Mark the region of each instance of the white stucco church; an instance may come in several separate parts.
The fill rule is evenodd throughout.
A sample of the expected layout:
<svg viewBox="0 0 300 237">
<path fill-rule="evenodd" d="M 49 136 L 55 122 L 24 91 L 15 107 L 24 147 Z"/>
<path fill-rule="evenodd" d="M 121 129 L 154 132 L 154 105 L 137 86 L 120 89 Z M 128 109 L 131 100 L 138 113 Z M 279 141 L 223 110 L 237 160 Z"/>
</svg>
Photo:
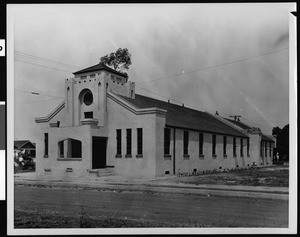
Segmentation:
<svg viewBox="0 0 300 237">
<path fill-rule="evenodd" d="M 145 177 L 153 177 L 183 173 L 190 173 L 205 170 L 219 170 L 243 167 L 249 167 L 255 163 L 259 165 L 272 165 L 272 158 L 273 140 L 265 136 L 258 130 L 247 128 L 221 117 L 168 102 L 158 100 L 135 93 L 135 83 L 128 80 L 127 75 L 114 70 L 101 63 L 74 73 L 74 78 L 65 79 L 65 99 L 54 110 L 44 117 L 39 117 L 35 119 L 40 136 L 36 140 L 36 172 L 40 175 L 47 175 L 60 178 L 77 177 L 106 173 L 128 176 Z M 263 144 L 268 151 L 260 152 Z"/>
</svg>

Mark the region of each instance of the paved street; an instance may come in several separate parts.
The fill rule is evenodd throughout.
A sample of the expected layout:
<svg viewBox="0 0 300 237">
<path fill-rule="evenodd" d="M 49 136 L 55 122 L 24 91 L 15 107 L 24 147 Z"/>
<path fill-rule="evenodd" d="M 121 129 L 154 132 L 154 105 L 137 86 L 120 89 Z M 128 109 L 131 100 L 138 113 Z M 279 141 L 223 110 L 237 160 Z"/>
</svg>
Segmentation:
<svg viewBox="0 0 300 237">
<path fill-rule="evenodd" d="M 119 190 L 113 191 L 75 189 L 57 188 L 44 188 L 15 185 L 15 208 L 19 207 L 47 209 L 78 213 L 83 211 L 89 215 L 97 216 L 98 215 L 115 215 L 132 219 L 138 219 L 151 220 L 163 223 L 179 223 L 183 226 L 187 223 L 195 223 L 195 226 L 224 227 L 288 227 L 288 201 L 284 200 L 275 200 L 248 198 L 207 196 L 199 195 L 185 195 L 181 194 L 167 193 L 124 191 Z"/>
</svg>

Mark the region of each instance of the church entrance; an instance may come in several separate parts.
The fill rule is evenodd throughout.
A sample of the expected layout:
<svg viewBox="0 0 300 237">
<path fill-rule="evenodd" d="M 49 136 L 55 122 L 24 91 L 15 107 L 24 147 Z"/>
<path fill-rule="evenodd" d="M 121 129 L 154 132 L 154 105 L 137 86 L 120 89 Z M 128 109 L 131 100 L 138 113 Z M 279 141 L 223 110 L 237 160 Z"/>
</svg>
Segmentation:
<svg viewBox="0 0 300 237">
<path fill-rule="evenodd" d="M 92 140 L 92 169 L 96 169 L 105 168 L 106 166 L 106 156 L 107 142 L 107 138 L 103 137 L 94 137 L 93 135 Z"/>
</svg>

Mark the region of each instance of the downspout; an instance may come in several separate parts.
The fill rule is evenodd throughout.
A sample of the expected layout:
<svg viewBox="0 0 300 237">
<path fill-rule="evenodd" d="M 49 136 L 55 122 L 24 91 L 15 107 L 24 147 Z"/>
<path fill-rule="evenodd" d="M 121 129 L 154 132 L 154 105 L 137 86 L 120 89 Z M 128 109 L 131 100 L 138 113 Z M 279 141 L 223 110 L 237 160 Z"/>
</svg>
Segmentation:
<svg viewBox="0 0 300 237">
<path fill-rule="evenodd" d="M 175 135 L 175 129 L 174 127 L 173 136 L 173 173 L 175 176 L 175 153 L 176 149 L 175 148 L 175 140 L 176 142 Z"/>
</svg>

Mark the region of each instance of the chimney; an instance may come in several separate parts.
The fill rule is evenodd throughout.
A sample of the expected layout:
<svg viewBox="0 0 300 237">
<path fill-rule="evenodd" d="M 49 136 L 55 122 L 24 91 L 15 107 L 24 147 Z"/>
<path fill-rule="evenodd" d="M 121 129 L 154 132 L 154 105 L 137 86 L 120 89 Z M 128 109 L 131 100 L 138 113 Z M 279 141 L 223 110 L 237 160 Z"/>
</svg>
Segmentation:
<svg viewBox="0 0 300 237">
<path fill-rule="evenodd" d="M 168 103 L 170 103 L 170 100 L 168 100 Z"/>
<path fill-rule="evenodd" d="M 216 110 L 215 115 L 219 115 L 218 110 L 217 112 Z"/>
<path fill-rule="evenodd" d="M 182 107 L 184 107 L 184 103 L 182 103 Z"/>
</svg>

